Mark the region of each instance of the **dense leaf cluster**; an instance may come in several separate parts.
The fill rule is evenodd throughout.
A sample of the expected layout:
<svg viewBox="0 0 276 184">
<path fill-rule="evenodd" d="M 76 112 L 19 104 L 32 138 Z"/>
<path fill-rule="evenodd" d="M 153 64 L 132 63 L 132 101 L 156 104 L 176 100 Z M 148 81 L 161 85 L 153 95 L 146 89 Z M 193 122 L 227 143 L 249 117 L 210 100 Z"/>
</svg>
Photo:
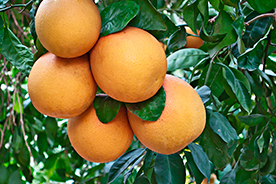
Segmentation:
<svg viewBox="0 0 276 184">
<path fill-rule="evenodd" d="M 35 13 L 40 1 L 0 0 L 0 48 L 1 52 L 0 75 L 0 183 L 44 183 L 53 181 L 83 183 L 132 183 L 139 184 L 156 183 L 173 184 L 193 182 L 199 183 L 213 173 L 217 174 L 217 182 L 230 184 L 253 183 L 276 184 L 276 52 L 276 25 L 275 16 L 276 0 L 270 0 L 132 0 L 101 0 L 96 2 L 101 14 L 102 22 L 101 37 L 119 31 L 128 25 L 138 27 L 148 31 L 166 46 L 168 68 L 167 72 L 179 77 L 188 82 L 196 89 L 205 104 L 207 115 L 207 125 L 201 136 L 179 153 L 168 155 L 161 155 L 144 148 L 135 138 L 128 152 L 114 162 L 105 164 L 90 163 L 81 158 L 70 145 L 66 131 L 66 120 L 57 119 L 46 117 L 35 110 L 30 101 L 26 87 L 28 74 L 34 61 L 46 51 L 41 45 L 35 34 L 34 23 Z M 157 95 L 148 101 L 142 103 L 125 105 L 143 119 L 152 120 L 159 117 L 164 104 L 165 95 L 161 88 Z M 116 115 L 122 103 L 100 94 L 93 102 L 100 120 L 106 123 Z M 195 32 L 199 29 L 199 37 L 205 42 L 199 49 L 185 48 L 187 34 L 184 26 L 188 26 Z"/>
</svg>

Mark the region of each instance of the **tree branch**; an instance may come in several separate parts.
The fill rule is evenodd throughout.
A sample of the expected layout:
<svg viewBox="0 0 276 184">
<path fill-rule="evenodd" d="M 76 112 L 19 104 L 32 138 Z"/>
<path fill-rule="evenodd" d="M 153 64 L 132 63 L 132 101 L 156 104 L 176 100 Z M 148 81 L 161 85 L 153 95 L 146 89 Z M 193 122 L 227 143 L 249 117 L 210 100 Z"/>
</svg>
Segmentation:
<svg viewBox="0 0 276 184">
<path fill-rule="evenodd" d="M 275 13 L 264 13 L 266 14 L 262 14 L 255 17 L 247 22 L 243 23 L 246 25 L 244 26 L 248 26 L 255 21 L 262 18 L 269 17 L 273 17 L 271 18 L 276 19 Z"/>
</svg>

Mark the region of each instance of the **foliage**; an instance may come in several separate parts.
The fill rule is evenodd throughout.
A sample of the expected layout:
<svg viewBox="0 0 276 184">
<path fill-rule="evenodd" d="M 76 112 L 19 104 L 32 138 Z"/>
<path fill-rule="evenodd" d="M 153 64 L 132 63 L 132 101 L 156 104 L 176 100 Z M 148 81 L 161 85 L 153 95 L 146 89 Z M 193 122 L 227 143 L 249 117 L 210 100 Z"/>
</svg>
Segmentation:
<svg viewBox="0 0 276 184">
<path fill-rule="evenodd" d="M 69 142 L 66 130 L 66 120 L 56 119 L 44 116 L 34 109 L 30 101 L 27 88 L 27 77 L 34 61 L 45 52 L 35 34 L 34 23 L 35 12 L 40 2 L 38 1 L 0 0 L 0 48 L 1 52 L 0 75 L 0 183 L 44 183 L 48 182 L 89 183 L 153 183 L 187 183 L 195 181 L 199 184 L 205 178 L 209 179 L 211 173 L 216 173 L 221 184 L 260 183 L 276 183 L 276 66 L 276 30 L 275 11 L 276 5 L 274 0 L 176 0 L 132 0 L 101 0 L 97 2 L 103 22 L 101 35 L 107 35 L 122 29 L 127 25 L 139 27 L 152 33 L 156 38 L 167 46 L 168 73 L 175 75 L 189 82 L 199 93 L 205 105 L 207 114 L 207 125 L 201 136 L 183 150 L 173 155 L 163 155 L 157 154 L 145 148 L 135 138 L 128 152 L 114 162 L 103 164 L 92 163 L 84 160 L 74 151 Z M 157 105 L 162 111 L 162 104 L 158 105 L 159 99 L 164 100 L 165 93 L 161 92 L 151 102 L 143 104 L 127 104 L 127 107 L 133 109 L 145 119 L 150 119 L 158 116 L 160 109 L 153 113 L 144 113 L 143 108 L 148 112 Z M 108 122 L 112 118 L 122 104 L 113 100 L 100 97 L 93 104 L 100 109 L 98 113 Z M 187 34 L 183 26 L 189 26 L 193 31 L 200 30 L 199 37 L 205 41 L 203 46 L 198 49 L 185 48 Z M 109 109 L 108 113 L 104 115 L 103 110 Z M 96 103 L 106 103 L 105 107 Z"/>
</svg>

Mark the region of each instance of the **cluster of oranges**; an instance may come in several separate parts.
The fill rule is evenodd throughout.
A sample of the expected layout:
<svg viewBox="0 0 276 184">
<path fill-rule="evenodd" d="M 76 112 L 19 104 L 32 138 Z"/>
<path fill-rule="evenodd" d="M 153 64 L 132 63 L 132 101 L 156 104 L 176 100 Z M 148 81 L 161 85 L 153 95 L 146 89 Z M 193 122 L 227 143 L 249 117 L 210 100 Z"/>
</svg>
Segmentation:
<svg viewBox="0 0 276 184">
<path fill-rule="evenodd" d="M 28 79 L 28 88 L 30 99 L 37 110 L 46 115 L 57 118 L 68 118 L 67 130 L 70 141 L 75 150 L 85 159 L 92 162 L 107 162 L 117 159 L 128 149 L 135 135 L 147 148 L 162 154 L 170 154 L 178 152 L 199 136 L 205 127 L 206 116 L 204 106 L 197 92 L 185 81 L 171 75 L 166 74 L 167 64 L 165 52 L 157 39 L 146 31 L 135 27 L 127 27 L 120 31 L 103 37 L 99 37 L 101 29 L 101 18 L 97 7 L 92 0 L 43 0 L 39 7 L 35 19 L 36 33 L 41 43 L 49 52 L 40 57 L 33 66 Z M 121 102 L 134 103 L 144 101 L 152 97 L 163 85 L 166 95 L 165 107 L 158 121 L 145 121 L 133 114 L 123 105 L 114 119 L 106 124 L 99 122 L 93 104 L 98 86 L 109 96 Z"/>
</svg>

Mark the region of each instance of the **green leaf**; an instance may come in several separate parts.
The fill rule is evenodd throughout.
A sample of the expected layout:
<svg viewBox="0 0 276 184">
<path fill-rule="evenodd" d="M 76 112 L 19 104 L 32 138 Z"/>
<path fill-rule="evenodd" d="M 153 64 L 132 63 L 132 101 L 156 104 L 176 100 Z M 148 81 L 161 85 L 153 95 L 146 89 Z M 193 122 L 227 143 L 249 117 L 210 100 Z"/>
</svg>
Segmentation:
<svg viewBox="0 0 276 184">
<path fill-rule="evenodd" d="M 196 183 L 201 183 L 202 181 L 205 177 L 198 168 L 192 156 L 191 152 L 185 151 L 185 156 L 187 160 L 187 162 L 185 166 L 187 167 L 191 176 L 191 177 L 195 178 Z"/>
<path fill-rule="evenodd" d="M 208 0 L 201 0 L 199 1 L 198 2 L 198 6 L 197 4 L 198 9 L 202 16 L 204 25 L 207 25 L 209 18 L 208 4 Z"/>
<path fill-rule="evenodd" d="M 209 87 L 204 85 L 205 86 L 203 86 L 196 90 L 199 95 L 201 98 L 204 104 L 208 102 L 209 100 L 211 95 L 211 91 Z"/>
<path fill-rule="evenodd" d="M 95 108 L 98 119 L 103 123 L 107 123 L 114 119 L 119 111 L 121 106 L 121 102 L 115 100 L 110 97 L 106 96 L 96 96 L 93 102 L 94 108 Z"/>
<path fill-rule="evenodd" d="M 211 167 L 209 161 L 209 160 L 206 154 L 203 150 L 201 146 L 192 142 L 192 143 L 189 144 L 188 147 L 190 150 L 194 161 L 196 165 L 202 174 L 209 180 L 210 180 L 211 171 Z"/>
<path fill-rule="evenodd" d="M 232 25 L 236 32 L 239 37 L 242 38 L 243 31 L 245 27 L 244 22 L 244 16 L 241 16 L 237 18 L 232 24 Z"/>
<path fill-rule="evenodd" d="M 225 142 L 229 144 L 230 143 L 238 139 L 238 137 L 236 131 L 231 125 L 226 117 L 221 114 L 217 112 L 208 111 L 210 114 L 209 120 L 209 124 L 213 131 L 221 137 Z"/>
<path fill-rule="evenodd" d="M 208 55 L 207 53 L 199 49 L 191 48 L 184 48 L 186 49 L 182 49 L 175 52 L 169 56 L 168 55 L 167 62 L 168 64 L 167 71 L 174 71 L 178 69 L 180 69 L 192 67 L 199 63 L 200 61 Z"/>
<path fill-rule="evenodd" d="M 149 0 L 134 0 L 139 6 L 140 7 L 140 11 L 137 15 L 130 23 L 131 26 L 138 27 L 142 29 L 149 30 L 161 30 L 165 31 L 167 28 L 167 27 L 163 20 L 162 16 L 153 6 L 150 2 Z"/>
<path fill-rule="evenodd" d="M 218 11 L 222 8 L 220 8 L 221 4 L 221 1 L 219 0 L 209 0 L 209 1 L 214 9 Z"/>
<path fill-rule="evenodd" d="M 264 115 L 260 114 L 250 114 L 252 115 L 244 116 L 238 116 L 238 119 L 243 123 L 250 126 L 255 126 L 261 123 L 266 117 Z"/>
<path fill-rule="evenodd" d="M 173 52 L 178 50 L 182 48 L 186 45 L 186 31 L 182 26 L 181 29 L 178 30 L 171 35 L 168 39 L 167 43 L 167 47 L 170 52 Z"/>
<path fill-rule="evenodd" d="M 145 150 L 146 149 L 138 148 L 125 153 L 126 154 L 124 154 L 113 163 L 115 164 L 112 165 L 108 174 L 108 183 L 110 183 L 113 181 L 122 173 L 132 164 L 138 159 L 141 157 Z"/>
<path fill-rule="evenodd" d="M 138 14 L 139 10 L 139 6 L 133 1 L 123 1 L 119 2 L 115 2 L 109 5 L 104 9 L 100 12 L 102 23 L 101 32 L 101 36 L 106 36 L 106 35 L 120 31 L 125 27 L 126 27 L 129 22 Z"/>
<path fill-rule="evenodd" d="M 178 153 L 174 153 L 176 154 L 166 155 L 157 154 L 155 162 L 154 170 L 155 172 L 155 177 L 158 184 L 184 184 L 185 182 L 186 175 L 185 172 L 185 168 L 182 160 L 179 154 Z"/>
<path fill-rule="evenodd" d="M 22 184 L 23 182 L 21 178 L 21 175 L 19 169 L 16 170 L 11 174 L 9 179 L 8 184 Z"/>
<path fill-rule="evenodd" d="M 150 182 L 148 178 L 144 175 L 140 175 L 142 176 L 137 177 L 134 182 L 133 184 L 150 184 Z"/>
<path fill-rule="evenodd" d="M 9 176 L 9 172 L 7 168 L 3 165 L 1 165 L 0 168 L 0 184 L 3 184 L 8 183 Z"/>
<path fill-rule="evenodd" d="M 244 84 L 237 79 L 234 74 L 231 70 L 231 69 L 225 66 L 223 72 L 224 70 L 224 76 L 227 82 L 228 83 L 235 94 L 239 102 L 244 109 L 248 112 L 250 112 L 252 107 L 251 104 L 251 97 L 247 89 Z"/>
<path fill-rule="evenodd" d="M 240 68 L 250 70 L 248 71 L 256 70 L 259 66 L 260 65 L 264 54 L 263 50 L 263 46 L 260 41 L 254 48 L 248 50 L 238 57 L 238 64 Z"/>
<path fill-rule="evenodd" d="M 226 12 L 222 10 L 219 14 L 215 21 L 214 32 L 213 34 L 227 34 L 221 42 L 213 46 L 212 45 L 208 45 L 212 48 L 208 51 L 210 53 L 211 57 L 217 52 L 221 49 L 234 43 L 237 39 L 237 35 L 235 30 L 232 25 L 233 21 L 233 20 L 230 15 Z"/>
<path fill-rule="evenodd" d="M 246 48 L 248 48 L 252 46 L 260 40 L 266 32 L 267 30 L 271 25 L 273 18 L 269 17 L 263 17 L 265 18 L 261 18 L 255 21 L 248 26 L 246 26 L 246 29 L 243 35 L 242 39 L 244 43 Z M 257 12 L 252 12 L 251 14 L 246 17 L 245 22 L 249 21 L 250 20 L 259 15 Z"/>
<path fill-rule="evenodd" d="M 33 57 L 33 61 L 36 61 L 39 57 L 48 52 L 47 49 L 44 48 L 41 43 L 39 39 L 36 39 L 36 46 L 37 50 L 34 55 Z"/>
<path fill-rule="evenodd" d="M 261 183 L 264 184 L 276 184 L 276 181 L 271 174 L 270 174 L 263 176 L 261 179 Z"/>
<path fill-rule="evenodd" d="M 206 31 L 204 27 L 202 27 L 204 28 L 200 30 L 199 35 L 201 39 L 207 42 L 214 43 L 218 43 L 222 41 L 227 34 L 225 33 L 221 34 L 217 34 L 209 35 Z"/>
<path fill-rule="evenodd" d="M 185 7 L 184 6 L 183 13 L 183 18 L 184 20 L 194 33 L 196 33 L 198 28 L 197 27 L 197 18 L 199 14 L 199 10 L 197 4 L 198 4 L 197 1 L 193 1 L 189 6 Z"/>
<path fill-rule="evenodd" d="M 258 169 L 260 166 L 260 161 L 254 156 L 254 152 L 247 146 L 243 146 L 245 147 L 241 150 L 240 159 L 240 164 L 245 170 L 250 171 L 254 170 L 258 170 Z"/>
<path fill-rule="evenodd" d="M 204 85 L 208 86 L 211 90 L 211 93 L 217 97 L 219 97 L 222 93 L 224 90 L 223 84 L 225 80 L 223 77 L 220 76 L 224 75 L 222 73 L 222 66 L 218 65 L 214 63 L 213 64 L 210 71 L 209 72 L 209 67 L 211 66 L 208 65 L 205 67 L 200 77 L 199 81 L 199 85 Z M 208 71 L 209 73 L 209 75 L 208 79 L 206 79 Z"/>
<path fill-rule="evenodd" d="M 247 89 L 250 93 L 251 91 L 251 89 L 250 84 L 247 78 L 246 77 L 241 71 L 234 68 L 230 68 L 233 73 L 238 81 L 244 84 L 244 85 Z"/>
<path fill-rule="evenodd" d="M 220 184 L 236 184 L 235 181 L 236 174 L 236 170 L 234 169 L 232 169 L 222 177 L 220 181 Z"/>
<path fill-rule="evenodd" d="M 16 67 L 21 72 L 25 75 L 29 75 L 29 73 L 32 67 L 33 63 L 33 55 L 29 48 L 28 48 L 19 41 L 19 40 L 9 28 L 5 28 L 4 31 L 4 38 L 1 52 L 6 59 L 10 62 L 12 63 L 12 65 Z"/>
<path fill-rule="evenodd" d="M 210 161 L 219 169 L 223 168 L 230 162 L 230 158 L 227 153 L 228 148 L 226 143 L 215 133 L 212 130 L 210 126 L 207 126 L 201 136 L 200 145 L 202 146 L 204 151 L 207 155 Z"/>
<path fill-rule="evenodd" d="M 265 92 L 260 80 L 260 77 L 259 76 L 254 74 L 251 71 L 250 73 L 247 71 L 245 71 L 245 75 L 247 78 L 250 84 L 252 90 L 254 94 L 258 97 L 263 97 L 265 96 Z"/>
<path fill-rule="evenodd" d="M 150 169 L 151 164 L 154 156 L 154 152 L 148 149 L 147 150 L 144 161 L 143 166 L 144 173 L 147 174 L 147 173 Z"/>
<path fill-rule="evenodd" d="M 157 93 L 154 96 L 147 100 L 142 102 L 134 103 L 125 103 L 126 106 L 129 111 L 136 115 L 140 118 L 144 120 L 151 121 L 156 121 L 161 115 L 165 107 L 166 95 L 165 91 L 163 87 L 161 87 Z"/>
<path fill-rule="evenodd" d="M 23 113 L 24 109 L 23 111 L 23 101 L 22 97 L 20 97 L 18 93 L 14 93 L 13 96 L 13 106 L 14 110 L 18 113 Z"/>
<path fill-rule="evenodd" d="M 255 10 L 259 13 L 265 13 L 275 8 L 276 8 L 276 1 L 274 0 L 264 0 L 266 1 L 260 0 L 247 0 L 247 1 L 250 5 Z"/>
</svg>

